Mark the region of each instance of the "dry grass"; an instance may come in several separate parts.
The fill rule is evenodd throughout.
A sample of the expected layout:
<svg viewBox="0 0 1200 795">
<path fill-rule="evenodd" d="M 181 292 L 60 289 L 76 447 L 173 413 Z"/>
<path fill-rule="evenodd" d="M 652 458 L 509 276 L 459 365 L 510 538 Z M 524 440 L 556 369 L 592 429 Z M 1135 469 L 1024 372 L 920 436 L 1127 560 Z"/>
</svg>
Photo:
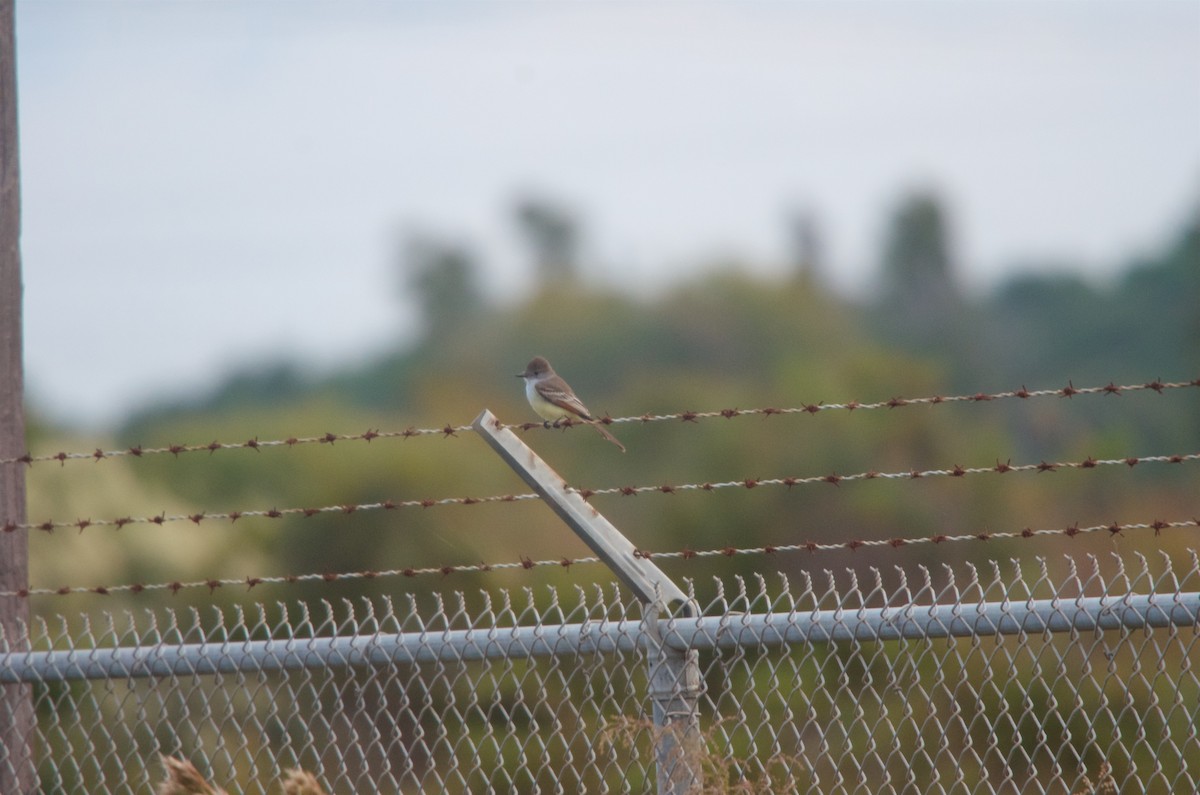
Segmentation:
<svg viewBox="0 0 1200 795">
<path fill-rule="evenodd" d="M 177 758 L 163 756 L 162 760 L 167 776 L 157 787 L 157 795 L 229 795 L 226 791 L 209 783 L 191 762 Z M 300 769 L 287 770 L 280 782 L 284 795 L 327 795 L 313 775 Z"/>
<path fill-rule="evenodd" d="M 719 722 L 702 733 L 693 746 L 693 757 L 687 765 L 700 779 L 697 795 L 773 795 L 794 788 L 796 772 L 807 767 L 803 759 L 785 754 L 776 755 L 764 761 L 758 773 L 746 774 L 747 765 L 741 764 L 736 758 L 716 753 L 712 749 L 717 746 L 716 733 Z M 639 737 L 650 736 L 656 744 L 666 730 L 658 728 L 649 719 L 623 717 L 607 722 L 599 737 L 600 746 L 633 753 Z"/>
<path fill-rule="evenodd" d="M 158 795 L 228 795 L 225 791 L 211 785 L 190 761 L 181 759 L 163 756 L 162 761 L 166 771 L 166 778 L 158 785 L 157 790 Z"/>
<path fill-rule="evenodd" d="M 284 795 L 326 795 L 314 775 L 297 768 L 286 771 L 284 777 L 281 781 Z"/>
<path fill-rule="evenodd" d="M 1099 779 L 1097 784 L 1093 785 L 1090 779 L 1085 775 L 1083 779 L 1084 788 L 1078 791 L 1075 795 L 1116 795 L 1119 791 L 1115 780 L 1111 774 L 1111 767 L 1108 762 L 1102 762 L 1098 773 Z"/>
</svg>

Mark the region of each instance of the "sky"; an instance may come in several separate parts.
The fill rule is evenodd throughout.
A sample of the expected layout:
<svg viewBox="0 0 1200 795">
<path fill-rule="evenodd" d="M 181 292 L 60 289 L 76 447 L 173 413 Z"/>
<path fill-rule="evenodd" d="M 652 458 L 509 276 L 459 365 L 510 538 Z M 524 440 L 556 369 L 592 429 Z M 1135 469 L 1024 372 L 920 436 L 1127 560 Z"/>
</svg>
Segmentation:
<svg viewBox="0 0 1200 795">
<path fill-rule="evenodd" d="M 906 190 L 935 189 L 949 207 L 955 251 L 967 286 L 982 291 L 1030 263 L 1058 263 L 1102 282 L 1131 257 L 1163 246 L 1200 199 L 1200 2 L 948 2 L 487 2 L 16 0 L 22 199 L 26 378 L 33 411 L 56 421 L 100 428 L 159 400 L 207 393 L 232 371 L 284 356 L 326 372 L 360 363 L 414 333 L 414 307 L 404 297 L 396 263 L 405 235 L 417 229 L 466 243 L 478 254 L 492 299 L 515 302 L 532 289 L 532 268 L 512 219 L 515 198 L 536 193 L 565 203 L 582 221 L 584 270 L 589 281 L 643 296 L 669 288 L 722 261 L 740 261 L 759 274 L 782 273 L 788 254 L 787 214 L 804 208 L 818 221 L 830 283 L 847 294 L 869 295 L 889 212 Z"/>
</svg>

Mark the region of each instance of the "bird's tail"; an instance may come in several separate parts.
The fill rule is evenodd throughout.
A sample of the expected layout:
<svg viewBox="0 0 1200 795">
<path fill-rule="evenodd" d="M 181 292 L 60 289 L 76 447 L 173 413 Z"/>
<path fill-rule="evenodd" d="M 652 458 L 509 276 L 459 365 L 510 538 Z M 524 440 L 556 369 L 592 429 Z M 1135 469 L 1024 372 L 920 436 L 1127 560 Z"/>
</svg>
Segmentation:
<svg viewBox="0 0 1200 795">
<path fill-rule="evenodd" d="M 593 427 L 606 439 L 618 447 L 623 453 L 626 452 L 625 446 L 614 436 L 609 432 L 597 421 L 590 421 L 589 424 Z"/>
</svg>

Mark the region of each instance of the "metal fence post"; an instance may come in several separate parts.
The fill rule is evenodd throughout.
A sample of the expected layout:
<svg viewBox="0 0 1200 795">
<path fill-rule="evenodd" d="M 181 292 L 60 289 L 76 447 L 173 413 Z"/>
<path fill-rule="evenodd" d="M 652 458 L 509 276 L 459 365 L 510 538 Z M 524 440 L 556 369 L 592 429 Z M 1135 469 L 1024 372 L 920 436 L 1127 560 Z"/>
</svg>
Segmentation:
<svg viewBox="0 0 1200 795">
<path fill-rule="evenodd" d="M 0 0 L 0 458 L 11 459 L 26 452 L 23 402 L 22 323 L 22 289 L 19 239 L 20 227 L 20 204 L 14 4 L 11 0 Z M 0 688 L 0 793 L 34 793 L 38 787 L 33 741 L 36 726 L 31 686 L 11 683 Z M 8 530 L 0 538 L 0 590 L 12 592 L 28 588 L 27 531 L 10 531 L 26 519 L 24 466 L 20 463 L 0 464 L 0 524 Z M 26 629 L 29 614 L 28 599 L 0 596 L 0 636 L 7 651 L 18 652 L 28 648 Z"/>
<path fill-rule="evenodd" d="M 656 617 L 647 609 L 646 624 L 653 640 L 648 649 L 649 667 L 649 693 L 653 707 L 654 739 L 656 754 L 658 791 L 662 795 L 683 795 L 700 791 L 703 784 L 703 764 L 704 742 L 700 730 L 698 705 L 703 686 L 698 663 L 698 651 L 693 649 L 683 650 L 667 644 L 658 632 L 660 625 Z"/>
<path fill-rule="evenodd" d="M 703 743 L 699 725 L 699 700 L 702 690 L 697 651 L 679 649 L 667 644 L 661 632 L 671 632 L 675 620 L 699 615 L 699 609 L 687 594 L 648 559 L 635 553 L 638 549 L 578 493 L 570 489 L 564 480 L 487 409 L 472 423 L 475 430 L 599 557 L 641 601 L 649 664 L 649 695 L 652 705 L 658 790 L 661 795 L 684 795 L 700 791 L 703 783 L 702 766 Z"/>
</svg>

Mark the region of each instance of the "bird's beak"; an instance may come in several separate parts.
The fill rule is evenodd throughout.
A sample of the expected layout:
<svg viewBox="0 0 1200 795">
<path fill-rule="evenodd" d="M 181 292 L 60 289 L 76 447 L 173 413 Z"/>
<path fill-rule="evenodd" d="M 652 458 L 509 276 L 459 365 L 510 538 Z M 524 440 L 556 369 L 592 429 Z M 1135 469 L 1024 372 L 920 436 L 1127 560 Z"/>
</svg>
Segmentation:
<svg viewBox="0 0 1200 795">
<path fill-rule="evenodd" d="M 515 377 L 522 378 L 526 377 L 525 376 L 525 373 L 519 373 L 521 374 L 516 374 Z"/>
</svg>

